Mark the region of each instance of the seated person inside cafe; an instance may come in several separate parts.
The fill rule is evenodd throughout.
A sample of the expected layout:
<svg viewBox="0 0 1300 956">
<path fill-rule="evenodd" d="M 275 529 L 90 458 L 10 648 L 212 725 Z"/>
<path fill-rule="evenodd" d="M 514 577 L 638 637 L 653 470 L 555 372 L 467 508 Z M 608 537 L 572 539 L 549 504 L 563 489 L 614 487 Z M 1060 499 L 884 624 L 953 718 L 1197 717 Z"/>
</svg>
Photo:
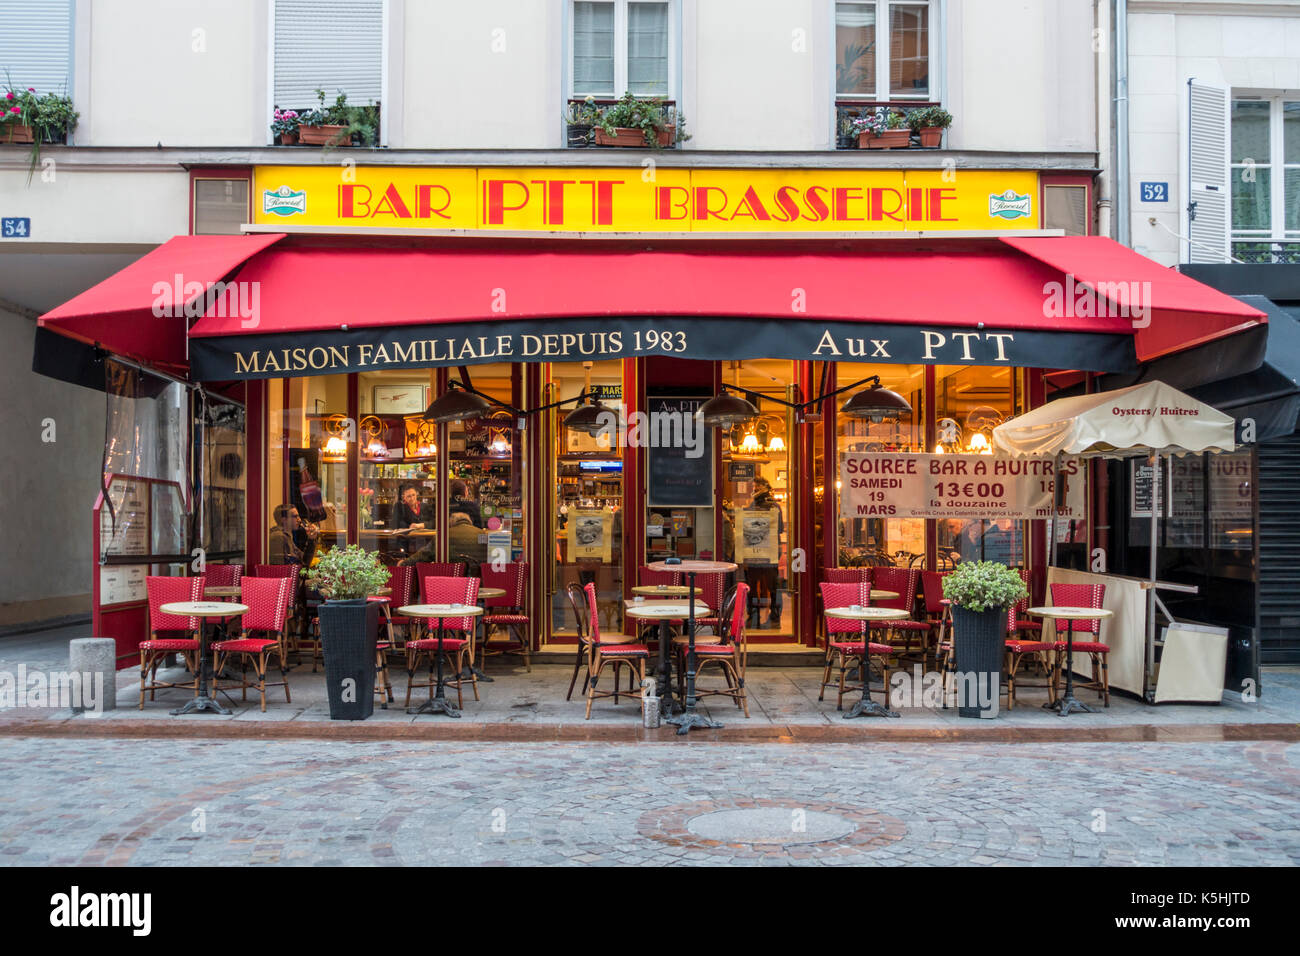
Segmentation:
<svg viewBox="0 0 1300 956">
<path fill-rule="evenodd" d="M 480 566 L 488 560 L 486 536 L 481 529 L 474 525 L 468 515 L 461 511 L 450 514 L 448 538 L 448 559 L 452 562 L 466 562 L 468 576 L 477 577 L 480 573 Z M 422 549 L 401 560 L 400 565 L 412 565 L 422 562 L 434 562 L 438 560 L 435 543 L 432 539 Z"/>
<path fill-rule="evenodd" d="M 302 522 L 296 506 L 281 504 L 274 509 L 273 514 L 276 524 L 270 529 L 268 559 L 271 564 L 296 564 L 309 565 L 314 555 L 319 537 L 319 530 L 315 524 Z"/>
<path fill-rule="evenodd" d="M 480 505 L 471 495 L 468 484 L 460 479 L 453 479 L 449 484 L 448 489 L 450 501 L 449 511 L 452 516 L 459 513 L 467 515 L 476 527 L 483 528 L 483 522 Z"/>
<path fill-rule="evenodd" d="M 414 486 L 407 486 L 401 493 L 401 499 L 395 510 L 393 525 L 396 529 L 425 530 L 428 524 L 428 515 L 423 513 L 418 489 Z"/>
</svg>

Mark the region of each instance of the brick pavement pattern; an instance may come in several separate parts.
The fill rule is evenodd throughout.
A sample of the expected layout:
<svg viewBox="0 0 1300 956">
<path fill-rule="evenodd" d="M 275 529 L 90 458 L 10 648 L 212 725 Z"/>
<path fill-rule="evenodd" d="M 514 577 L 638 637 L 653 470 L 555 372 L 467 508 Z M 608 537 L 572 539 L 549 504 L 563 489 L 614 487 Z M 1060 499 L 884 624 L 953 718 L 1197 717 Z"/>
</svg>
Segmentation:
<svg viewBox="0 0 1300 956">
<path fill-rule="evenodd" d="M 114 739 L 6 737 L 0 740 L 0 862 L 11 864 L 206 865 L 571 864 L 948 865 L 1296 865 L 1300 858 L 1300 744 L 1278 741 L 1200 743 L 720 744 L 692 740 L 657 743 L 500 743 Z M 768 833 L 750 840 L 703 839 L 690 825 L 706 815 L 749 807 L 785 811 L 843 818 L 838 837 L 813 843 L 793 826 L 789 844 Z M 716 838 L 719 822 L 737 817 L 723 813 L 704 829 Z"/>
</svg>

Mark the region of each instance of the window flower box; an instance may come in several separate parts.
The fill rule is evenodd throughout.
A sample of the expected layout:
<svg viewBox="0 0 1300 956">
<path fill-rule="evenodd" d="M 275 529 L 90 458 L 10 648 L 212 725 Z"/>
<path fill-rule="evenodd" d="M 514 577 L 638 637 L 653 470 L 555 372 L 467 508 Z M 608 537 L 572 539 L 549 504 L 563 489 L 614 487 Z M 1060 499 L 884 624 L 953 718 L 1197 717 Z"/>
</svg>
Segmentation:
<svg viewBox="0 0 1300 956">
<path fill-rule="evenodd" d="M 597 146 L 622 147 L 644 147 L 648 144 L 642 130 L 633 128 L 615 127 L 612 135 L 598 126 L 595 130 L 595 142 Z"/>
<path fill-rule="evenodd" d="M 10 122 L 0 124 L 0 144 L 34 144 L 34 139 L 32 126 Z"/>
<path fill-rule="evenodd" d="M 337 146 L 351 146 L 351 137 L 347 133 L 348 127 L 344 125 L 325 124 L 321 125 L 304 125 L 299 126 L 298 133 L 298 140 L 302 145 Z"/>
<path fill-rule="evenodd" d="M 864 132 L 859 133 L 858 142 L 859 148 L 872 149 L 885 149 L 906 148 L 910 147 L 910 131 L 906 129 L 884 130 L 880 133 Z"/>
</svg>

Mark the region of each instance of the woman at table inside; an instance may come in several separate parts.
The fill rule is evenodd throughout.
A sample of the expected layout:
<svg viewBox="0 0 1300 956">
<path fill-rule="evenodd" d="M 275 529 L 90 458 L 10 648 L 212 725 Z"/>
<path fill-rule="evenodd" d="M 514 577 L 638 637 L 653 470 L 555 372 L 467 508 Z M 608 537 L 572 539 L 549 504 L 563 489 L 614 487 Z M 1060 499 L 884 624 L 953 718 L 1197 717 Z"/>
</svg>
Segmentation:
<svg viewBox="0 0 1300 956">
<path fill-rule="evenodd" d="M 407 486 L 401 493 L 401 498 L 395 510 L 393 526 L 398 529 L 419 530 L 427 529 L 428 515 L 423 512 L 418 490 L 415 486 Z"/>
</svg>

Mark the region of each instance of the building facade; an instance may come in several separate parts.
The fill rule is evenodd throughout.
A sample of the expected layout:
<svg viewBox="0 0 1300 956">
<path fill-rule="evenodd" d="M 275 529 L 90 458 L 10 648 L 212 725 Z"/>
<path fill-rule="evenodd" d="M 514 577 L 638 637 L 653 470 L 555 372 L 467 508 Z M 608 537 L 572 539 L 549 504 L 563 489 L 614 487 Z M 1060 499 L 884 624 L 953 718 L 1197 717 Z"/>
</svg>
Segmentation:
<svg viewBox="0 0 1300 956">
<path fill-rule="evenodd" d="M 844 514 L 838 467 L 846 455 L 979 453 L 993 425 L 1075 384 L 1057 370 L 1082 370 L 1084 384 L 1157 350 L 1126 314 L 1076 325 L 1043 309 L 1044 285 L 1072 272 L 1032 242 L 1129 232 L 1138 251 L 1171 265 L 1164 239 L 1139 240 L 1137 203 L 1115 223 L 1114 173 L 1158 161 L 1137 146 L 1169 124 L 1163 87 L 1139 105 L 1153 12 L 1129 10 L 1129 72 L 1115 70 L 1112 4 L 850 0 L 548 0 L 451 5 L 382 0 L 174 4 L 83 1 L 32 5 L 0 37 L 31 32 L 43 42 L 0 48 L 17 87 L 23 74 L 69 91 L 81 118 L 65 145 L 45 144 L 33 172 L 27 150 L 0 149 L 7 216 L 30 224 L 0 247 L 6 289 L 41 278 L 67 298 L 172 236 L 262 235 L 271 244 L 217 274 L 274 296 L 301 266 L 302 322 L 259 330 L 229 297 L 222 316 L 179 318 L 185 367 L 208 362 L 203 378 L 247 410 L 238 426 L 212 421 L 210 447 L 189 466 L 210 476 L 195 541 L 264 562 L 276 505 L 292 504 L 319 524 L 325 541 L 357 542 L 395 558 L 425 543 L 396 533 L 397 499 L 414 487 L 435 558 L 451 561 L 452 498 L 463 482 L 483 521 L 480 544 L 528 561 L 542 645 L 570 636 L 561 590 L 571 581 L 595 581 L 617 628 L 622 598 L 645 562 L 666 554 L 737 558 L 748 509 L 779 510 L 773 553 L 742 563 L 758 595 L 754 621 L 772 642 L 815 643 L 813 592 L 820 567 L 864 563 L 940 568 L 977 555 L 1041 571 L 1046 542 L 1042 521 Z M 626 415 L 691 411 L 727 384 L 757 400 L 761 417 L 714 439 L 698 459 L 595 438 L 563 428 L 564 409 L 520 417 L 516 413 L 594 393 Z M 583 105 L 624 95 L 662 99 L 680 140 L 662 149 L 599 148 L 581 122 Z M 953 115 L 937 149 L 860 150 L 854 119 L 934 105 Z M 909 401 L 908 416 L 874 423 L 842 414 L 849 390 L 815 408 L 789 408 L 871 377 Z M 333 107 L 354 146 L 281 145 L 271 125 L 278 113 Z M 502 413 L 465 426 L 422 424 L 422 409 L 455 381 L 492 396 Z M 806 318 L 882 325 L 836 353 L 794 331 L 773 345 L 772 329 L 807 330 Z M 1057 526 L 1058 544 L 1084 567 L 1101 540 L 1095 527 Z M 516 353 L 456 338 L 515 318 Z M 984 333 L 1023 313 L 1021 351 L 1009 355 Z M 16 331 L 57 302 L 7 294 Z M 401 340 L 389 328 L 456 325 L 443 354 L 432 334 Z M 569 353 L 566 337 L 616 333 L 621 346 Z M 969 293 L 926 311 L 915 299 L 961 280 Z M 1104 107 L 1124 82 L 1132 93 L 1126 132 Z M 127 356 L 174 374 L 180 366 L 144 344 Z M 914 355 L 882 344 L 898 326 L 913 332 Z M 35 582 L 18 575 L 4 601 L 30 601 Z M 66 550 L 90 554 L 88 501 L 79 502 L 86 535 Z M 102 470 L 90 439 L 73 471 Z M 68 385 L 61 400 L 69 414 L 89 393 Z M 1110 478 L 1092 477 L 1078 493 L 1100 498 Z M 820 286 L 851 292 L 832 306 L 816 298 Z M 292 303 L 261 301 L 263 312 L 289 315 Z M 309 317 L 354 315 L 331 330 Z M 575 535 L 582 522 L 601 540 L 599 549 Z M 579 313 L 606 322 L 559 328 Z M 547 304 L 547 278 L 569 292 Z"/>
</svg>

